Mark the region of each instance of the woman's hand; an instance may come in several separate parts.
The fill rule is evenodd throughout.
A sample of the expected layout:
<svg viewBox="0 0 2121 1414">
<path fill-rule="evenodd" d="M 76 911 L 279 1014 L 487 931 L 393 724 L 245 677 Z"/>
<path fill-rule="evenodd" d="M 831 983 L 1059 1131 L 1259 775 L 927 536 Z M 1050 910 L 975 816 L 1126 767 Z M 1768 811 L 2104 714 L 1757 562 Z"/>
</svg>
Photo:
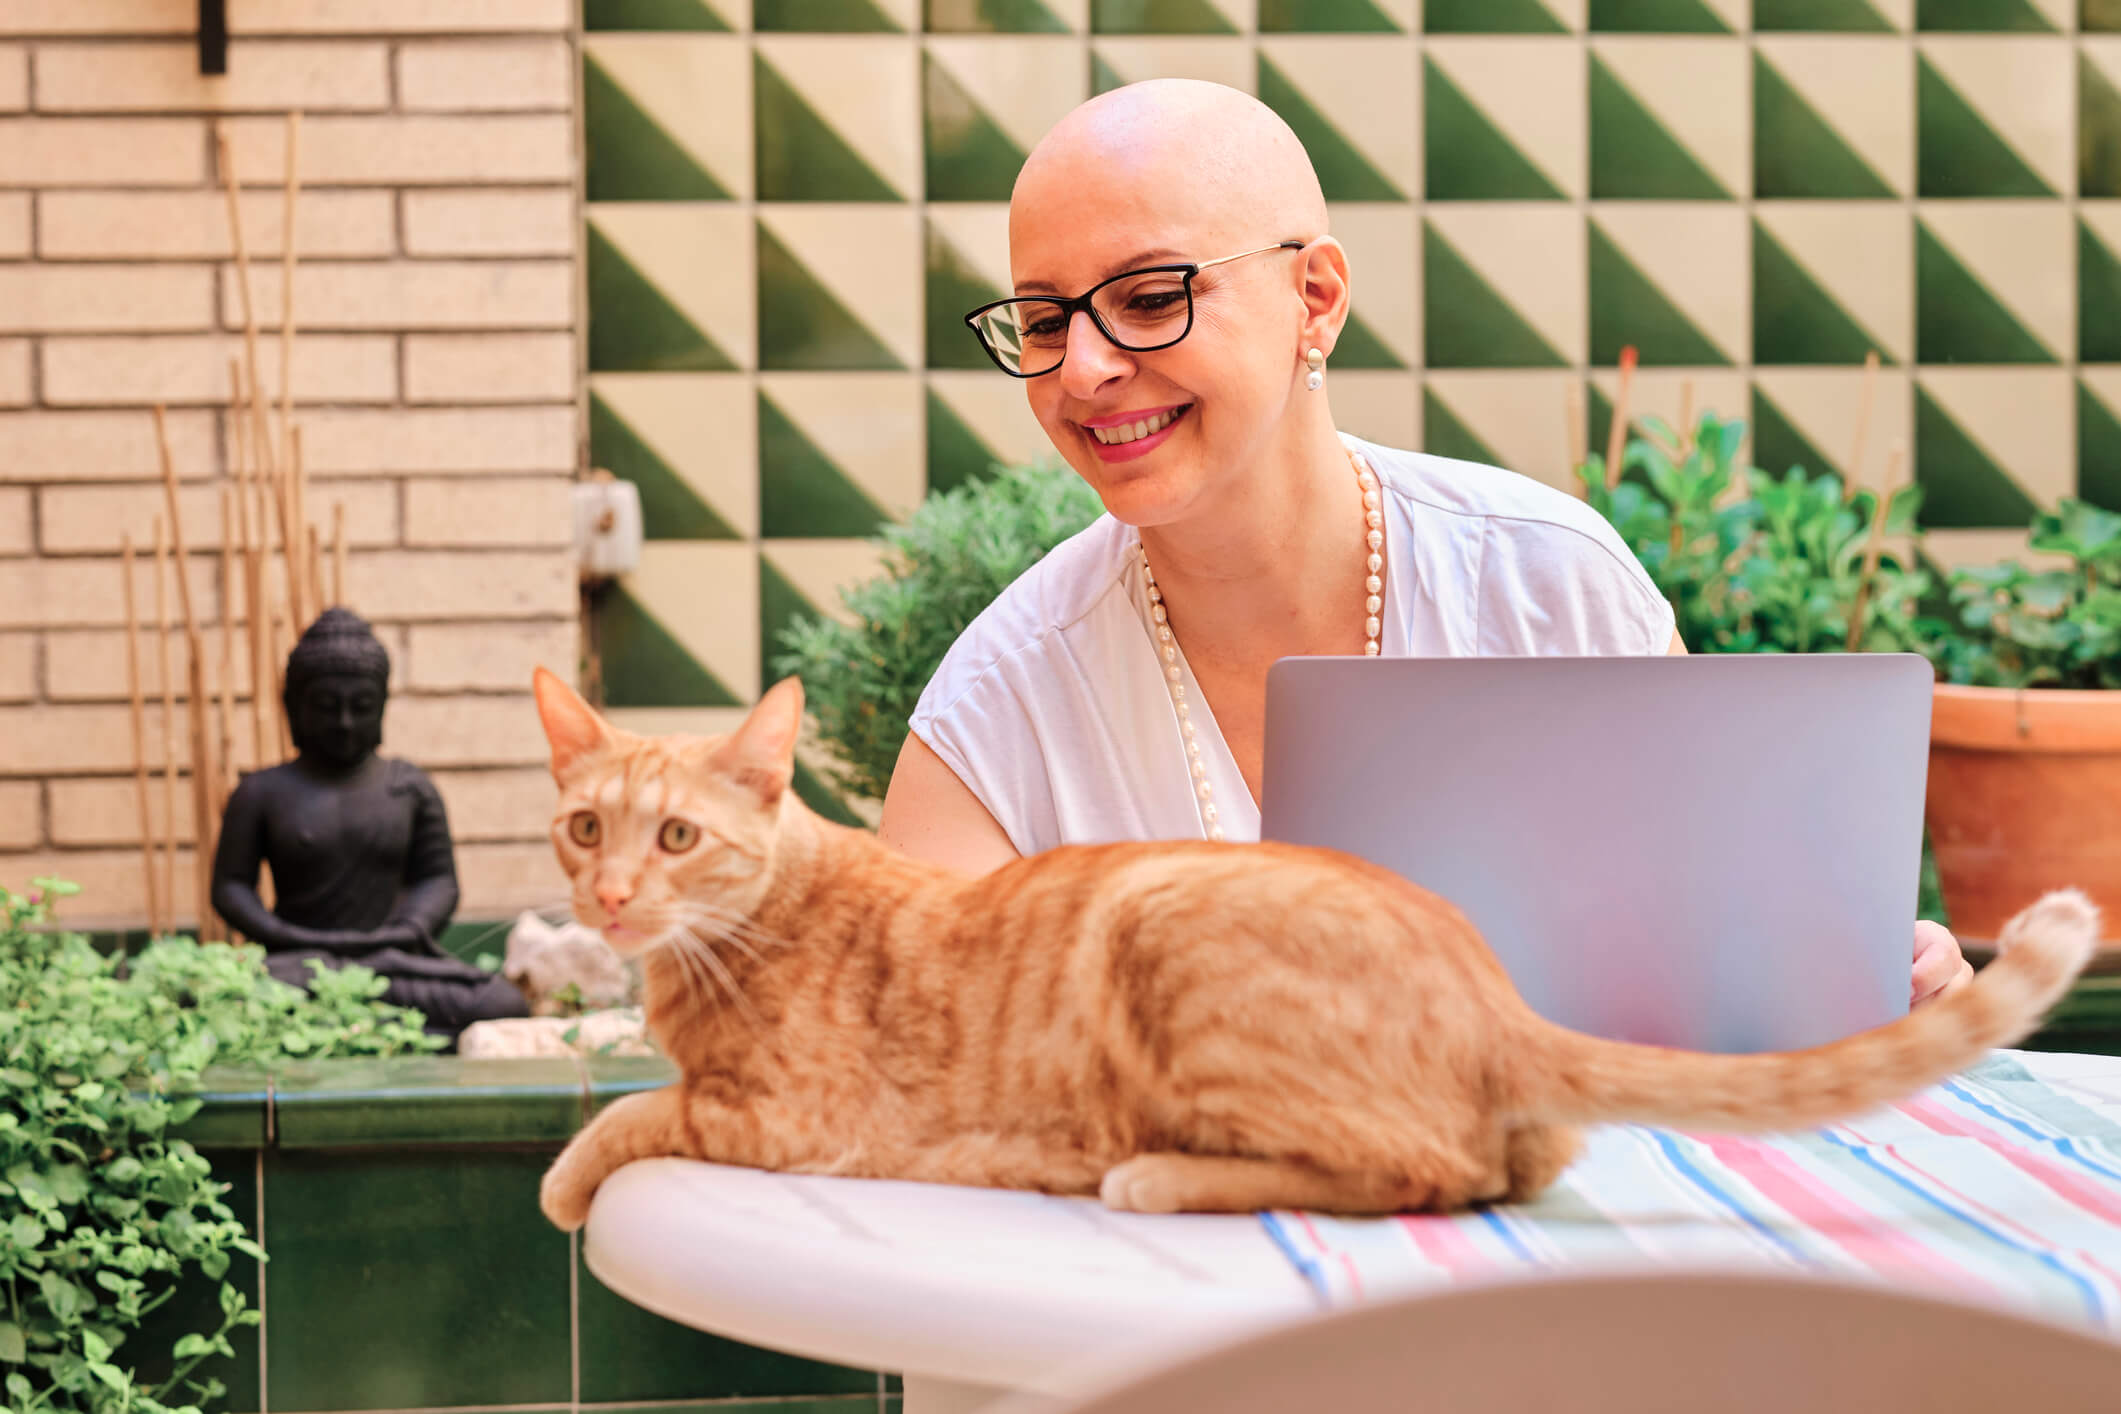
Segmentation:
<svg viewBox="0 0 2121 1414">
<path fill-rule="evenodd" d="M 1911 1006 L 1918 1006 L 1963 987 L 1972 979 L 1973 971 L 1952 934 L 1940 924 L 1924 920 L 1915 924 L 1911 998 Z"/>
</svg>

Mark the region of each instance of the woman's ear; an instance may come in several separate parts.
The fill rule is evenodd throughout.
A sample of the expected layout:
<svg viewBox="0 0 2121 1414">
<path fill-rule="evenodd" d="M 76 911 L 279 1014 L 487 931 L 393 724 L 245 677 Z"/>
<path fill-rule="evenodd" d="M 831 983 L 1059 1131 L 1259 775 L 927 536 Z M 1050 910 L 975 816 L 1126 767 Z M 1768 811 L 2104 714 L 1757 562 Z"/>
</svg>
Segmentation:
<svg viewBox="0 0 2121 1414">
<path fill-rule="evenodd" d="M 1305 311 L 1301 334 L 1303 351 L 1316 346 L 1330 358 L 1351 310 L 1351 283 L 1349 265 L 1344 247 L 1330 235 L 1314 241 L 1303 253 L 1299 292 Z"/>
</svg>

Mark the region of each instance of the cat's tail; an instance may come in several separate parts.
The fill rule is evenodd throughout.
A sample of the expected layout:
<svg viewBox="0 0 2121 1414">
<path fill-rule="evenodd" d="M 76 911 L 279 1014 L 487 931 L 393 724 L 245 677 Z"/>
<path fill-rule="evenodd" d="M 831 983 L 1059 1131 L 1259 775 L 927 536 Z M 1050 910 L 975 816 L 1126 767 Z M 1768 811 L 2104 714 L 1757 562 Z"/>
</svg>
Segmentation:
<svg viewBox="0 0 2121 1414">
<path fill-rule="evenodd" d="M 1734 1131 L 1787 1131 L 1825 1126 L 1915 1093 L 1963 1070 L 1997 1047 L 2009 1046 L 2027 1036 L 2072 983 L 2098 945 L 2100 912 L 2083 893 L 2066 890 L 2050 893 L 2012 919 L 2001 932 L 1998 958 L 1960 988 L 1882 1026 L 1809 1050 L 1742 1055 L 1714 1055 L 1601 1040 L 1545 1023 L 1529 1051 L 1546 1059 L 1524 1079 L 1517 1111 L 1526 1121 L 1558 1123 L 1640 1122 L 1675 1128 Z"/>
</svg>

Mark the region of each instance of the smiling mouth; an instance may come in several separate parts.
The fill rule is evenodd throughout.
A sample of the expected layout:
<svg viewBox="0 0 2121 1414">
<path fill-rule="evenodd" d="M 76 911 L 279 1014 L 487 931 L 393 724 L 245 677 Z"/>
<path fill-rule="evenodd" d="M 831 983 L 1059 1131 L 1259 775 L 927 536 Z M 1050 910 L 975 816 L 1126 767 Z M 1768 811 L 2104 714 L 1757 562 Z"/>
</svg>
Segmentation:
<svg viewBox="0 0 2121 1414">
<path fill-rule="evenodd" d="M 1191 404 L 1177 406 L 1135 421 L 1107 426 L 1091 426 L 1084 423 L 1084 430 L 1100 443 L 1110 446 L 1124 445 L 1156 434 L 1181 418 L 1190 410 Z"/>
</svg>

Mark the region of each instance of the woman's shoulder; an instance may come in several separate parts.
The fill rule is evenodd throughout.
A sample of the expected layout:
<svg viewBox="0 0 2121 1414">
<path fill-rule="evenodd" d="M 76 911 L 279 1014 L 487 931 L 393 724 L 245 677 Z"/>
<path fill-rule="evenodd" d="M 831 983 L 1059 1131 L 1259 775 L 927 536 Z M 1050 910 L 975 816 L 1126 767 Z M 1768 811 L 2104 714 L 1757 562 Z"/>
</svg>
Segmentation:
<svg viewBox="0 0 2121 1414">
<path fill-rule="evenodd" d="M 1130 529 L 1108 515 L 1104 515 L 1048 552 L 1009 585 L 959 634 L 923 695 L 917 716 L 939 713 L 970 690 L 1000 662 L 1058 650 L 1059 641 L 1112 596 L 1122 594 L 1132 541 Z"/>
</svg>

